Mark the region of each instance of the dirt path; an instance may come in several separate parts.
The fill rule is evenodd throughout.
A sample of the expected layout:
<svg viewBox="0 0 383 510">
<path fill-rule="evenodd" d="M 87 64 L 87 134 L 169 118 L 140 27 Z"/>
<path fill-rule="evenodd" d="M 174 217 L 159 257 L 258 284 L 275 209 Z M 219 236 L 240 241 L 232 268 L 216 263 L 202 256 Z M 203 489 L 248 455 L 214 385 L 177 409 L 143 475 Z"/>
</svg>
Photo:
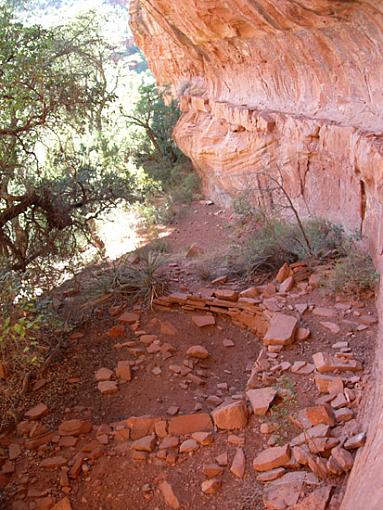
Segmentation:
<svg viewBox="0 0 383 510">
<path fill-rule="evenodd" d="M 357 419 L 374 354 L 375 312 L 373 303 L 335 302 L 307 283 L 307 278 L 285 292 L 277 291 L 278 285 L 258 289 L 257 298 L 247 304 L 249 310 L 260 307 L 268 321 L 275 312 L 297 318 L 299 327 L 308 329 L 310 337 L 281 348 L 277 345 L 266 347 L 252 331 L 222 314 L 214 314 L 214 324 L 202 327 L 196 325 L 196 315 L 211 318 L 212 314 L 197 310 L 189 312 L 177 305 L 146 311 L 137 306 L 119 319 L 125 308 L 122 303 L 116 308 L 101 307 L 92 320 L 72 336 L 65 354 L 52 365 L 46 377 L 24 402 L 23 412 L 40 404 L 33 416 L 25 416 L 16 431 L 0 439 L 0 486 L 3 492 L 2 508 L 16 510 L 131 510 L 181 508 L 189 510 L 255 510 L 288 508 L 312 492 L 317 499 L 317 508 L 336 510 L 355 450 L 341 448 L 347 439 L 362 431 Z M 198 306 L 204 306 L 217 289 L 244 291 L 237 281 L 217 286 L 202 280 L 197 266 L 232 241 L 235 234 L 230 217 L 216 207 L 193 203 L 166 234 L 169 247 L 168 270 L 172 292 L 203 293 Z M 329 353 L 332 361 L 345 364 L 358 360 L 364 370 L 331 370 L 322 375 L 314 370 L 313 355 L 318 352 Z M 252 406 L 246 402 L 246 388 L 251 375 L 251 388 L 269 388 L 274 396 L 265 406 L 258 394 L 259 416 L 251 412 Z M 297 436 L 317 424 L 315 442 L 302 440 L 301 450 L 296 450 Z M 332 377 L 330 393 L 320 393 L 314 378 Z M 226 426 L 214 427 L 211 413 L 217 408 L 225 417 Z M 253 460 L 269 447 L 262 471 L 253 468 Z M 184 253 L 194 244 L 202 251 L 197 258 L 187 258 Z M 281 318 L 273 339 L 286 333 L 286 325 Z M 277 482 L 265 483 L 257 479 L 265 470 L 269 479 L 277 478 Z M 272 458 L 284 448 L 287 459 Z"/>
</svg>

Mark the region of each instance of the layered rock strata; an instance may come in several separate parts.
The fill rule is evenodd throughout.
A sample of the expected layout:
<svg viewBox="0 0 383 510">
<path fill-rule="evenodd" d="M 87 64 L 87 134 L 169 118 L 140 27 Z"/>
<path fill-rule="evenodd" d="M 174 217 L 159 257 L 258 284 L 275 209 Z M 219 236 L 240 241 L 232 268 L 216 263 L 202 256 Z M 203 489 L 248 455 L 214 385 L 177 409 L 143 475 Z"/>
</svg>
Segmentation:
<svg viewBox="0 0 383 510">
<path fill-rule="evenodd" d="M 383 72 L 383 1 L 281 0 L 232 0 L 227 2 L 205 1 L 134 0 L 131 6 L 131 23 L 138 44 L 144 51 L 159 83 L 170 83 L 179 97 L 183 113 L 175 130 L 175 136 L 180 147 L 192 160 L 201 177 L 207 194 L 225 205 L 237 192 L 259 189 L 259 173 L 282 170 L 286 187 L 302 213 L 323 216 L 369 235 L 377 232 L 381 213 L 382 189 L 380 176 L 383 168 L 383 94 L 381 84 Z M 375 242 L 381 245 L 382 241 L 374 235 Z"/>
</svg>

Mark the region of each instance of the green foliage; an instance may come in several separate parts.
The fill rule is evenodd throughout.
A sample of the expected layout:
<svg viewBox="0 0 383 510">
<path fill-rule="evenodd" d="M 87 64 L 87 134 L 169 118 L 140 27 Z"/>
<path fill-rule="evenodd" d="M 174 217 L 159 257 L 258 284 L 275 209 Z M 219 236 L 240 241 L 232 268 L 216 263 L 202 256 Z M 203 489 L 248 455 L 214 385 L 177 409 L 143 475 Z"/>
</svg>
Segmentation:
<svg viewBox="0 0 383 510">
<path fill-rule="evenodd" d="M 108 142 L 103 133 L 103 125 L 108 124 L 103 112 L 116 98 L 106 79 L 106 66 L 112 64 L 113 53 L 99 34 L 99 26 L 92 14 L 68 25 L 45 29 L 38 25 L 26 26 L 15 20 L 9 10 L 2 8 L 0 12 L 0 61 L 2 72 L 2 93 L 0 97 L 0 262 L 3 267 L 25 271 L 29 264 L 42 258 L 54 263 L 76 254 L 92 239 L 92 220 L 123 200 L 133 200 L 133 178 L 120 167 L 116 167 L 116 154 L 119 148 Z"/>
<path fill-rule="evenodd" d="M 123 258 L 111 268 L 107 269 L 97 276 L 97 279 L 92 280 L 87 292 L 92 295 L 101 295 L 105 294 L 120 295 L 132 302 L 139 300 L 151 305 L 155 298 L 165 293 L 168 283 L 166 278 L 161 269 L 163 262 L 162 254 L 151 250 L 143 250 L 139 256 L 139 262 L 135 265 L 128 259 L 132 256 L 127 256 Z"/>
<path fill-rule="evenodd" d="M 25 370 L 37 365 L 41 362 L 41 353 L 39 349 L 39 332 L 43 322 L 43 318 L 36 306 L 36 302 L 30 298 L 30 290 L 26 284 L 14 273 L 2 273 L 0 276 L 0 309 L 2 318 L 0 324 L 0 361 L 10 364 L 11 370 L 19 369 Z"/>
<path fill-rule="evenodd" d="M 323 284 L 335 293 L 340 294 L 355 296 L 359 297 L 365 293 L 374 292 L 376 288 L 379 279 L 379 275 L 376 270 L 371 257 L 366 253 L 353 246 L 348 255 L 337 262 L 328 280 Z"/>
<path fill-rule="evenodd" d="M 347 241 L 343 229 L 340 225 L 336 225 L 326 220 L 319 218 L 314 218 L 303 221 L 304 229 L 309 240 L 313 256 L 320 258 L 328 256 L 335 257 L 344 255 L 346 249 Z M 304 258 L 309 256 L 306 245 L 303 242 L 301 233 L 297 232 L 294 237 L 298 237 L 299 241 L 295 249 L 296 253 L 299 258 Z"/>
<path fill-rule="evenodd" d="M 268 220 L 259 228 L 243 243 L 234 247 L 229 257 L 229 266 L 231 273 L 245 276 L 250 278 L 257 274 L 271 272 L 275 271 L 286 262 L 294 262 L 297 258 L 292 248 L 291 241 L 292 229 L 289 223 L 275 219 Z"/>
<path fill-rule="evenodd" d="M 172 166 L 180 159 L 181 155 L 180 151 L 176 146 L 172 136 L 172 132 L 179 115 L 179 111 L 176 101 L 170 98 L 166 88 L 161 93 L 154 83 L 142 83 L 138 88 L 139 98 L 134 107 L 132 112 L 125 115 L 129 126 L 135 126 L 145 131 L 146 136 L 135 156 L 136 163 L 143 166 L 147 171 L 149 176 L 157 180 L 166 181 L 167 175 L 171 172 Z M 167 95 L 167 101 L 164 100 Z"/>
<path fill-rule="evenodd" d="M 255 221 L 257 220 L 257 218 L 262 216 L 258 208 L 254 206 L 254 193 L 251 191 L 244 191 L 237 194 L 233 200 L 232 205 L 233 212 L 237 215 L 244 220 L 251 219 Z"/>
<path fill-rule="evenodd" d="M 251 277 L 257 274 L 274 272 L 286 262 L 290 263 L 300 259 L 315 257 L 342 256 L 345 252 L 346 241 L 342 228 L 323 219 L 310 219 L 302 222 L 303 228 L 311 247 L 310 253 L 301 229 L 297 223 L 275 218 L 263 217 L 261 225 L 240 245 L 234 247 L 229 257 L 229 266 L 232 273 Z"/>
</svg>

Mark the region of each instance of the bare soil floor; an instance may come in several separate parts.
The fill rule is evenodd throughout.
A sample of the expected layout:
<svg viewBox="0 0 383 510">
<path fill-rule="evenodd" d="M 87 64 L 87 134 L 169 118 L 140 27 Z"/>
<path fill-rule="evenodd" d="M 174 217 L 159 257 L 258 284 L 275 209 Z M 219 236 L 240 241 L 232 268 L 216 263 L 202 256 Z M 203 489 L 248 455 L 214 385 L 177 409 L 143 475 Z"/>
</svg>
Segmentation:
<svg viewBox="0 0 383 510">
<path fill-rule="evenodd" d="M 337 352 L 331 345 L 346 340 L 353 357 L 363 364 L 363 372 L 341 374 L 347 378 L 357 375 L 361 379 L 349 384 L 356 397 L 349 405 L 355 418 L 336 427 L 334 435 L 351 435 L 361 430 L 356 417 L 363 405 L 363 396 L 370 381 L 376 326 L 372 321 L 364 330 L 360 317 L 375 317 L 374 302 L 343 301 L 344 307 L 336 307 L 335 299 L 324 295 L 318 288 L 293 288 L 280 299 L 281 311 L 299 318 L 299 325 L 311 331 L 309 340 L 294 343 L 269 359 L 270 368 L 260 375 L 260 386 L 274 386 L 281 395 L 288 394 L 289 399 L 277 398 L 265 416 L 251 416 L 244 430 L 212 432 L 212 443 L 182 454 L 177 446 L 161 449 L 162 438 L 156 436 L 150 452 L 135 451 L 123 421 L 134 416 L 162 417 L 170 421 L 173 415 L 187 415 L 199 412 L 210 413 L 221 402 L 244 395 L 251 369 L 264 345 L 254 334 L 225 318 L 217 317 L 215 325 L 201 328 L 192 322 L 195 312 L 189 313 L 178 308 L 170 311 L 134 309 L 139 316 L 139 326 L 127 326 L 121 336 L 109 336 L 110 329 L 119 324 L 118 316 L 111 316 L 108 310 L 110 303 L 100 305 L 89 321 L 79 328 L 44 376 L 42 387 L 29 393 L 21 404 L 20 415 L 42 402 L 49 408 L 46 414 L 34 422 L 36 431 L 31 432 L 31 420 L 25 420 L 18 428 L 0 439 L 0 464 L 1 508 L 17 510 L 69 509 L 68 499 L 73 510 L 164 510 L 169 508 L 160 489 L 163 480 L 170 484 L 181 508 L 189 510 L 260 510 L 265 507 L 262 499 L 265 484 L 258 482 L 252 463 L 257 454 L 270 445 L 283 445 L 302 432 L 291 419 L 300 409 L 314 405 L 320 394 L 314 382 L 314 373 L 303 375 L 292 373 L 289 364 L 298 361 L 313 363 L 312 355 L 318 352 Z M 200 260 L 233 241 L 235 234 L 230 217 L 215 206 L 193 203 L 180 216 L 167 238 L 170 253 L 167 271 L 171 281 L 171 290 L 195 292 L 203 288 L 217 289 L 217 285 L 201 280 L 200 273 L 193 268 L 195 259 L 185 258 L 185 251 L 195 242 L 203 251 Z M 114 371 L 120 360 L 131 361 L 132 379 L 128 382 L 119 382 L 117 392 L 109 395 L 101 394 L 94 373 L 103 366 Z M 206 479 L 202 466 L 216 462 L 216 457 L 227 452 L 228 462 L 219 478 L 223 484 L 213 495 L 202 493 L 201 485 Z M 89 420 L 93 426 L 90 432 L 74 436 L 65 443 L 57 428 L 63 421 L 73 419 Z M 324 481 L 312 479 L 302 490 L 301 498 L 322 485 L 334 485 L 334 494 L 341 493 L 347 475 L 331 476 Z M 242 447 L 245 455 L 245 475 L 240 479 L 229 470 L 238 447 Z M 147 353 L 148 344 L 139 340 L 142 332 L 156 336 L 164 350 Z M 209 357 L 191 362 L 185 351 L 196 344 L 207 348 Z M 312 313 L 320 307 L 335 310 L 335 317 L 328 318 Z M 275 434 L 261 434 L 260 423 L 277 424 Z M 218 288 L 243 290 L 243 284 L 230 280 Z M 67 307 L 81 306 L 81 294 L 67 300 Z M 332 333 L 322 322 L 330 322 L 339 326 L 339 332 Z M 294 306 L 298 304 L 308 304 L 309 308 L 302 316 Z M 49 432 L 54 433 L 39 441 L 31 447 L 30 439 L 42 437 Z M 55 458 L 51 466 L 44 465 L 44 459 Z M 180 445 L 190 434 L 177 436 Z M 224 345 L 224 339 L 233 341 L 231 348 Z M 308 469 L 302 466 L 295 466 L 295 471 Z M 120 348 L 115 347 L 126 342 L 131 342 Z M 334 497 L 332 509 L 337 509 Z"/>
</svg>

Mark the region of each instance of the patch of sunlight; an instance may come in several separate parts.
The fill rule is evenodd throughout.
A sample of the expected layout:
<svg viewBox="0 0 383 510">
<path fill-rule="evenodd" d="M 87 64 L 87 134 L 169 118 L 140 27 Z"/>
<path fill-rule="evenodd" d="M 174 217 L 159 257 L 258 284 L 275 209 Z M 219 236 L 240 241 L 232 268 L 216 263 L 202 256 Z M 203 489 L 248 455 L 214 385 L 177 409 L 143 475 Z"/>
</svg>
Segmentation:
<svg viewBox="0 0 383 510">
<path fill-rule="evenodd" d="M 142 240 L 138 232 L 138 225 L 140 220 L 137 214 L 133 211 L 126 210 L 121 208 L 115 208 L 101 221 L 97 222 L 97 228 L 98 234 L 105 246 L 105 256 L 111 260 L 115 260 L 125 254 L 135 250 L 141 245 Z"/>
</svg>

